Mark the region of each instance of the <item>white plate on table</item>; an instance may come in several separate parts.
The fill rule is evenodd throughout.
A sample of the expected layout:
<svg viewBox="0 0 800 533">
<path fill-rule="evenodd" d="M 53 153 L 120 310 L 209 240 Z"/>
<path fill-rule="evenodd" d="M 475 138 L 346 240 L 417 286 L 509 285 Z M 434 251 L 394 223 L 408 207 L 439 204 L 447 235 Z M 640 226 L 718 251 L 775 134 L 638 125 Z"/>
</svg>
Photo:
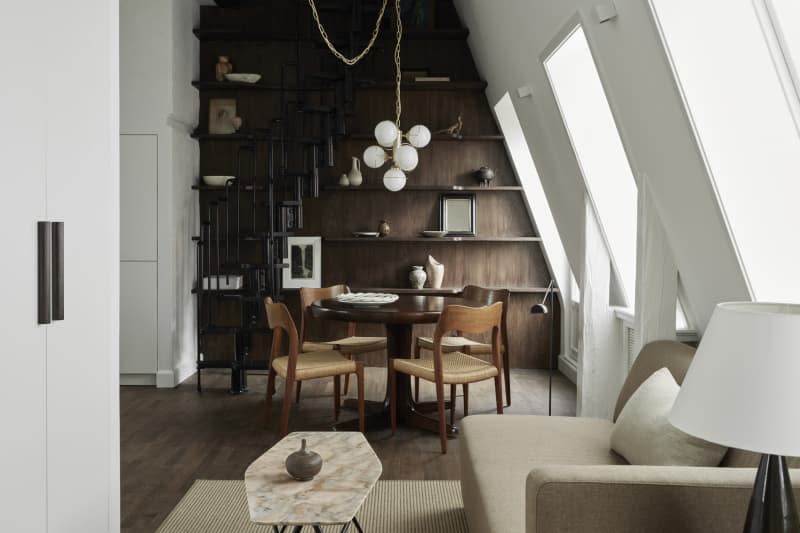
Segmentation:
<svg viewBox="0 0 800 533">
<path fill-rule="evenodd" d="M 378 237 L 379 233 L 378 232 L 373 232 L 357 231 L 351 233 L 356 237 Z"/>
<path fill-rule="evenodd" d="M 358 306 L 376 306 L 388 304 L 396 301 L 400 298 L 397 294 L 383 293 L 374 293 L 364 292 L 360 293 L 350 293 L 340 294 L 335 297 L 337 301 Z"/>
</svg>

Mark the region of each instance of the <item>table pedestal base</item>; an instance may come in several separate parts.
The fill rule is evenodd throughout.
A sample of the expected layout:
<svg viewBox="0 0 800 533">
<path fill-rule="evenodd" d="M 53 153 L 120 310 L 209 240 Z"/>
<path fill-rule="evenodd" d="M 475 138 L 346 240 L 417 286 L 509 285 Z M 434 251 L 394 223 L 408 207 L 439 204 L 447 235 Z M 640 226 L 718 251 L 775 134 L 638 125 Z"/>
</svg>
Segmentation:
<svg viewBox="0 0 800 533">
<path fill-rule="evenodd" d="M 411 379 L 407 374 L 397 373 L 397 414 L 398 422 L 408 426 L 437 433 L 439 429 L 438 420 L 422 413 L 435 412 L 438 407 L 436 401 L 415 403 L 411 393 Z M 389 358 L 410 358 L 413 335 L 413 326 L 409 324 L 386 324 L 387 340 L 387 353 Z M 367 401 L 366 406 L 365 427 L 366 431 L 386 429 L 390 427 L 389 394 L 389 369 L 387 363 L 387 388 L 384 402 Z M 345 431 L 358 431 L 358 419 L 334 424 L 334 430 Z M 448 438 L 455 438 L 459 432 L 457 427 L 446 424 L 446 430 Z M 354 400 L 347 400 L 344 406 L 358 408 Z M 451 408 L 449 400 L 445 402 L 445 409 Z"/>
<path fill-rule="evenodd" d="M 305 526 L 301 525 L 290 526 L 286 525 L 281 526 L 273 525 L 273 533 L 289 533 L 289 527 L 292 533 L 300 533 Z M 353 517 L 352 521 L 347 523 L 342 526 L 341 533 L 345 533 L 349 530 L 350 524 L 354 525 L 358 533 L 364 533 L 362 527 L 355 517 Z M 316 533 L 322 533 L 322 529 L 320 525 L 310 525 Z"/>
</svg>

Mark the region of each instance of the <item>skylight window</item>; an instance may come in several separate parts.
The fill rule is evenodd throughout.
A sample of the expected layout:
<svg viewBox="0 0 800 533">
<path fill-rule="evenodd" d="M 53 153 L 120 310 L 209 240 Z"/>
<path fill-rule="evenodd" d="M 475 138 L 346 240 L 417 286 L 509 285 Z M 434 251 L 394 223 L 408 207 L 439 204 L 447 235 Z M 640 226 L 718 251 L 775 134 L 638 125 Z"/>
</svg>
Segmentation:
<svg viewBox="0 0 800 533">
<path fill-rule="evenodd" d="M 604 233 L 607 245 L 628 306 L 633 308 L 636 275 L 637 199 L 637 187 L 618 131 L 587 41 L 582 29 L 579 25 L 544 62 L 546 70 L 583 175 L 587 190 Z"/>
<path fill-rule="evenodd" d="M 780 72 L 787 67 L 771 52 L 769 29 L 762 25 L 752 0 L 727 0 L 722 14 L 719 3 L 687 0 L 653 0 L 653 6 L 716 190 L 719 200 L 755 300 L 800 302 L 800 256 L 797 245 L 797 200 L 800 196 L 800 138 L 791 110 L 790 95 Z M 792 7 L 780 0 L 772 3 L 782 14 Z"/>
</svg>

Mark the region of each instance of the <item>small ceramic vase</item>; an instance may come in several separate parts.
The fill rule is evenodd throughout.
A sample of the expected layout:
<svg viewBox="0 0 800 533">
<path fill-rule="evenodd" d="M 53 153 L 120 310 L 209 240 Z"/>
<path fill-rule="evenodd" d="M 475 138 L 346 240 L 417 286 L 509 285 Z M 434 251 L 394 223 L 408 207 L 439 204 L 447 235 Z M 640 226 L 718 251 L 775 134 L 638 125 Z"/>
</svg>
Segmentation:
<svg viewBox="0 0 800 533">
<path fill-rule="evenodd" d="M 306 450 L 306 439 L 301 439 L 301 449 L 289 455 L 285 462 L 286 469 L 290 476 L 299 481 L 308 481 L 314 478 L 320 471 L 322 467 L 323 461 L 320 455 L 312 451 Z"/>
<path fill-rule="evenodd" d="M 391 230 L 390 226 L 386 220 L 381 220 L 378 227 L 378 232 L 381 237 L 385 237 L 389 234 Z"/>
<path fill-rule="evenodd" d="M 480 182 L 481 186 L 485 187 L 489 187 L 491 183 L 495 177 L 495 171 L 482 165 L 475 173 L 476 179 Z"/>
<path fill-rule="evenodd" d="M 358 186 L 362 184 L 363 178 L 360 169 L 360 160 L 356 157 L 352 157 L 352 167 L 348 174 L 348 181 L 351 186 Z"/>
<path fill-rule="evenodd" d="M 412 269 L 409 275 L 409 279 L 411 283 L 411 287 L 414 289 L 423 289 L 427 276 L 424 270 L 424 266 L 419 266 L 412 266 Z"/>
<path fill-rule="evenodd" d="M 346 187 L 350 185 L 350 183 L 347 174 L 343 173 L 340 177 L 338 182 L 339 186 Z"/>
<path fill-rule="evenodd" d="M 219 56 L 215 68 L 215 76 L 217 81 L 225 81 L 225 74 L 230 74 L 233 70 L 233 65 L 229 61 L 228 56 Z"/>
<path fill-rule="evenodd" d="M 444 274 L 444 265 L 430 255 L 429 254 L 425 267 L 429 288 L 441 288 L 442 286 Z"/>
<path fill-rule="evenodd" d="M 235 131 L 238 131 L 241 127 L 243 123 L 243 119 L 238 116 L 234 116 L 231 120 L 232 125 Z"/>
</svg>

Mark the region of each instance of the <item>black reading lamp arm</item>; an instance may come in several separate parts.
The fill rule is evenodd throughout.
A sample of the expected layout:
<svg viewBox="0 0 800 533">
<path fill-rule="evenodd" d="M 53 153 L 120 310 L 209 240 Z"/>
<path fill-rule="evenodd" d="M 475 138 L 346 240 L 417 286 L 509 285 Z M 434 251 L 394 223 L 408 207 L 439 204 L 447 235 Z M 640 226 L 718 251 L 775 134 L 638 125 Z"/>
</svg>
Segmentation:
<svg viewBox="0 0 800 533">
<path fill-rule="evenodd" d="M 550 330 L 548 344 L 548 370 L 549 376 L 548 399 L 548 416 L 552 415 L 552 392 L 553 366 L 553 347 L 555 316 L 550 316 Z M 530 310 L 531 314 L 550 314 L 554 308 L 553 302 L 554 294 L 554 280 L 551 280 L 541 302 L 533 305 Z M 545 303 L 548 297 L 550 298 L 549 303 L 549 307 Z"/>
</svg>

